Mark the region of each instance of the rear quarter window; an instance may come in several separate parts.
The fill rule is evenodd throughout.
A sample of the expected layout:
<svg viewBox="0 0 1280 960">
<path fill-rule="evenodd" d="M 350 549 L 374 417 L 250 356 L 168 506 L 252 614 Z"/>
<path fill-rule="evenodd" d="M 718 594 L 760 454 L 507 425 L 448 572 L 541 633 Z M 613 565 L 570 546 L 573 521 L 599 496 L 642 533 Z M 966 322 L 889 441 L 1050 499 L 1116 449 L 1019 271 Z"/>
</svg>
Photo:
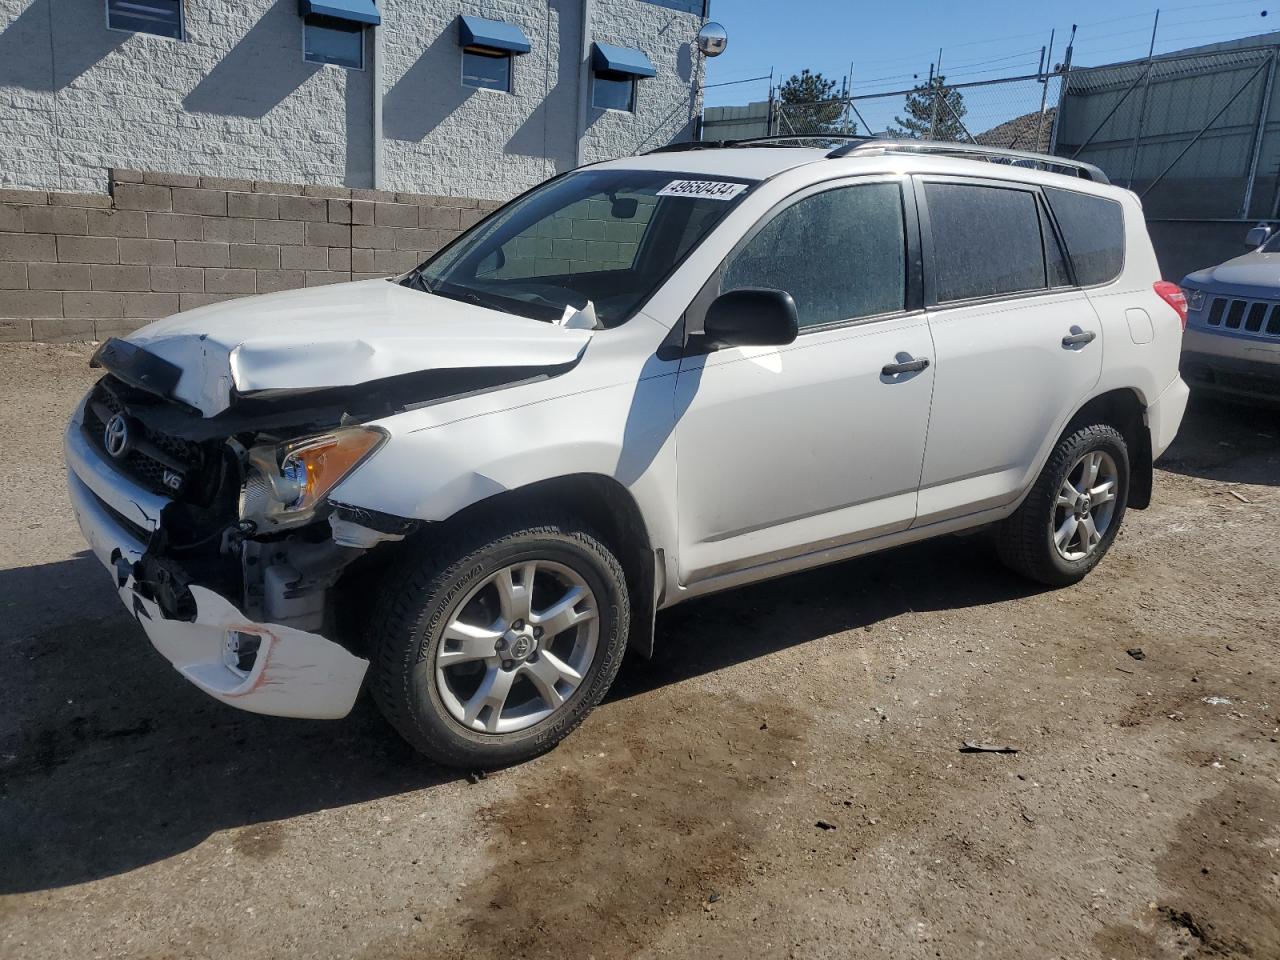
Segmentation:
<svg viewBox="0 0 1280 960">
<path fill-rule="evenodd" d="M 1090 286 L 1109 282 L 1118 277 L 1124 265 L 1125 239 L 1122 207 L 1117 201 L 1046 186 L 1044 193 L 1060 227 L 1079 286 Z"/>
</svg>

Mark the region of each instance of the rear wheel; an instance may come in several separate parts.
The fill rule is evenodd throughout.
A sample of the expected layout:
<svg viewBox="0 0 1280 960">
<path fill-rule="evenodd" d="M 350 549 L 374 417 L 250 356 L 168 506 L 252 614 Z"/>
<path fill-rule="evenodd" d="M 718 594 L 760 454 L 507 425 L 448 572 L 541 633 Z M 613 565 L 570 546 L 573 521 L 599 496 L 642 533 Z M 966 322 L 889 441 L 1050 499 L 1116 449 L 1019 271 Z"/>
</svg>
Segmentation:
<svg viewBox="0 0 1280 960">
<path fill-rule="evenodd" d="M 373 694 L 383 713 L 410 743 L 436 761 L 455 766 L 492 767 L 523 761 L 549 749 L 566 736 L 602 698 L 615 677 L 625 650 L 629 619 L 625 581 L 618 560 L 601 540 L 569 519 L 542 523 L 512 523 L 450 542 L 432 544 L 429 553 L 405 566 L 400 582 L 383 599 L 371 641 Z"/>
<path fill-rule="evenodd" d="M 1128 451 L 1123 436 L 1108 424 L 1096 424 L 1078 429 L 1060 441 L 1024 502 L 1000 527 L 997 540 L 1000 557 L 1012 570 L 1050 586 L 1064 586 L 1080 581 L 1102 559 L 1117 535 L 1125 512 L 1130 478 Z"/>
</svg>

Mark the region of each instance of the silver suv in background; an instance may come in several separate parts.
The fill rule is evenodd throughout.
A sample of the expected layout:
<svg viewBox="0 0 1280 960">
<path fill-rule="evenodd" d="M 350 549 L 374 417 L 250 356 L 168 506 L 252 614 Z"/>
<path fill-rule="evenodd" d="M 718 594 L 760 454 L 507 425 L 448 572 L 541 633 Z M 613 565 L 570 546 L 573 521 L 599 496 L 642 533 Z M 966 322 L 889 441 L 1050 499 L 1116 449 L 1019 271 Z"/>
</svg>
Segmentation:
<svg viewBox="0 0 1280 960">
<path fill-rule="evenodd" d="M 855 139 L 834 147 L 796 138 L 665 151 L 588 166 L 534 187 L 406 276 L 266 295 L 195 309 L 104 344 L 94 360 L 106 373 L 78 408 L 65 435 L 71 497 L 83 531 L 152 644 L 201 690 L 240 709 L 293 716 L 341 718 L 365 685 L 402 736 L 443 763 L 485 767 L 525 759 L 557 743 L 605 696 L 626 651 L 653 652 L 655 612 L 690 598 L 957 531 L 992 528 L 1005 564 L 1054 587 L 1085 578 L 1116 539 L 1126 510 L 1150 503 L 1154 460 L 1175 437 L 1188 393 L 1177 372 L 1183 321 L 1181 291 L 1161 279 L 1137 198 L 1086 164 L 978 147 Z"/>
<path fill-rule="evenodd" d="M 1247 254 L 1186 276 L 1181 283 L 1188 306 L 1188 325 L 1185 333 L 1181 368 L 1184 379 L 1193 389 L 1229 396 L 1280 402 L 1280 234 L 1273 234 L 1270 226 L 1260 224 L 1249 231 L 1245 242 L 1253 249 Z"/>
</svg>

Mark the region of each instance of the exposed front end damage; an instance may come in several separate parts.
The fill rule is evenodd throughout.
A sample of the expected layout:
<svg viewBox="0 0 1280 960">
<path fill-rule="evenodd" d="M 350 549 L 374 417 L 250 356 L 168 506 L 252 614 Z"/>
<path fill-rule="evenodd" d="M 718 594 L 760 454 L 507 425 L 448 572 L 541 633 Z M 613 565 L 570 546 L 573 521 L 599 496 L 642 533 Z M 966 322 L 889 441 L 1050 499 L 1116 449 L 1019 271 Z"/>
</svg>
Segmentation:
<svg viewBox="0 0 1280 960">
<path fill-rule="evenodd" d="M 214 418 L 155 391 L 156 376 L 138 375 L 137 356 L 129 370 L 112 370 L 94 387 L 69 424 L 65 439 L 69 492 L 83 534 L 115 580 L 120 597 L 155 646 L 189 681 L 223 702 L 255 713 L 333 719 L 349 713 L 369 664 L 362 651 L 364 616 L 335 602 L 356 570 L 377 565 L 369 554 L 414 532 L 417 521 L 330 501 L 326 494 L 388 439 L 368 422 L 460 390 L 486 389 L 529 376 L 530 370 L 443 371 L 331 391 L 275 391 L 268 397 L 243 397 Z"/>
<path fill-rule="evenodd" d="M 345 569 L 373 546 L 393 537 L 372 531 L 357 545 L 335 509 L 324 519 L 287 532 L 257 538 L 233 515 L 207 511 L 194 526 L 191 505 L 153 492 L 113 465 L 93 445 L 83 410 L 69 425 L 66 436 L 69 493 L 81 530 L 95 553 L 114 578 L 120 598 L 156 648 L 191 682 L 220 701 L 253 712 L 295 717 L 340 718 L 351 710 L 369 662 L 359 654 L 358 638 L 343 636 L 334 619 L 330 595 Z M 340 543 L 330 533 L 335 522 L 348 539 Z"/>
<path fill-rule="evenodd" d="M 219 700 L 253 713 L 335 720 L 348 714 L 358 694 L 369 662 L 320 635 L 272 622 L 260 623 L 248 619 L 226 599 L 196 584 L 189 588 L 194 608 L 190 623 L 167 618 L 157 603 L 147 598 L 136 584 L 128 583 L 119 590 L 122 599 L 133 612 L 154 646 L 193 684 Z"/>
</svg>

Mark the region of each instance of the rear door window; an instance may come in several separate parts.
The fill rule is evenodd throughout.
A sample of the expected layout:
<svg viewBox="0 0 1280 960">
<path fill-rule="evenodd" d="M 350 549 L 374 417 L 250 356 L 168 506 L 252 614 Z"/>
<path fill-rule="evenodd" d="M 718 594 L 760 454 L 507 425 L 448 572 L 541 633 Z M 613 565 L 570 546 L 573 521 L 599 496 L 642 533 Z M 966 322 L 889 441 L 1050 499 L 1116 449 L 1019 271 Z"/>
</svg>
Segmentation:
<svg viewBox="0 0 1280 960">
<path fill-rule="evenodd" d="M 1045 187 L 1044 193 L 1062 232 L 1078 285 L 1089 286 L 1109 282 L 1119 276 L 1124 264 L 1125 240 L 1122 208 L 1118 202 L 1069 190 Z"/>
<path fill-rule="evenodd" d="M 1036 195 L 1031 191 L 982 185 L 945 182 L 926 182 L 924 186 L 932 237 L 935 295 L 939 303 L 1041 290 L 1046 288 L 1046 267 Z"/>
</svg>

